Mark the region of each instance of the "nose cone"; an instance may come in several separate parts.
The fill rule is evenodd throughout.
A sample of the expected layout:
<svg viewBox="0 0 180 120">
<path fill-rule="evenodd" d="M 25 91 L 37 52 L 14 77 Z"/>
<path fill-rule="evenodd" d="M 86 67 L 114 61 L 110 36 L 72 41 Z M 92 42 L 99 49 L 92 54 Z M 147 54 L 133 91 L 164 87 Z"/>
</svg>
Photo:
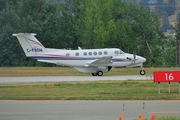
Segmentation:
<svg viewBox="0 0 180 120">
<path fill-rule="evenodd" d="M 142 57 L 141 56 L 142 63 L 146 62 L 146 58 Z"/>
<path fill-rule="evenodd" d="M 142 63 L 146 62 L 146 58 L 140 56 L 140 59 L 139 59 L 141 63 Z"/>
<path fill-rule="evenodd" d="M 146 58 L 139 56 L 137 56 L 137 63 L 142 63 L 146 62 Z"/>
</svg>

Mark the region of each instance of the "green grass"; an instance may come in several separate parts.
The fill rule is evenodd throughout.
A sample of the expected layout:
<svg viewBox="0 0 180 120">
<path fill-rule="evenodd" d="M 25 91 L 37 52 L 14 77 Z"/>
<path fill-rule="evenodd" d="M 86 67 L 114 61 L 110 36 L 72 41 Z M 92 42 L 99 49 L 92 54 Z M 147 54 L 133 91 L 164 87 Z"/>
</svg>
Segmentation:
<svg viewBox="0 0 180 120">
<path fill-rule="evenodd" d="M 156 120 L 180 120 L 180 118 L 178 117 L 170 116 L 168 117 L 160 117 L 154 119 Z M 150 119 L 144 119 L 147 120 L 152 120 Z"/>
<path fill-rule="evenodd" d="M 65 100 L 143 100 L 141 99 L 148 100 L 153 100 L 166 99 L 170 100 L 173 99 L 180 100 L 179 87 L 179 83 L 171 83 L 171 94 L 168 93 L 168 83 L 161 83 L 161 92 L 162 93 L 158 94 L 158 85 L 152 81 L 137 81 L 130 80 L 126 81 L 107 81 L 85 82 L 71 82 L 49 83 L 39 83 L 17 84 L 0 84 L 0 99 L 51 99 L 56 100 L 54 99 Z M 58 76 L 92 76 L 89 74 L 81 73 L 77 71 L 72 68 L 66 67 L 6 67 L 0 69 L 0 76 Z M 119 75 L 139 75 L 140 68 L 114 68 L 109 72 L 104 74 L 104 76 Z M 180 70 L 178 67 L 170 68 L 145 68 L 147 74 L 152 76 L 154 71 L 169 71 Z"/>
<path fill-rule="evenodd" d="M 179 84 L 177 83 L 172 83 L 171 86 L 171 92 L 169 95 L 168 90 L 168 84 L 166 83 L 162 83 L 161 86 L 161 92 L 162 93 L 158 94 L 158 88 L 157 90 L 158 85 L 152 81 L 135 81 L 130 80 L 126 81 L 107 81 L 85 82 L 71 82 L 49 83 L 42 83 L 20 84 L 0 84 L 0 99 L 32 99 L 59 100 L 163 100 L 180 100 L 180 95 L 178 90 Z"/>
</svg>

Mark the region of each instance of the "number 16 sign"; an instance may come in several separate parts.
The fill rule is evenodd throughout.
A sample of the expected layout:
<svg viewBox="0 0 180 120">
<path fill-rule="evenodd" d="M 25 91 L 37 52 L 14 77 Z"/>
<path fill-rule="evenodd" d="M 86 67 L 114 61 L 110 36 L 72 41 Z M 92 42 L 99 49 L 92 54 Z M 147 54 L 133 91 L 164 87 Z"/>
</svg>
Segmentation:
<svg viewBox="0 0 180 120">
<path fill-rule="evenodd" d="M 180 82 L 180 71 L 165 71 L 163 72 L 154 72 L 154 82 Z"/>
</svg>

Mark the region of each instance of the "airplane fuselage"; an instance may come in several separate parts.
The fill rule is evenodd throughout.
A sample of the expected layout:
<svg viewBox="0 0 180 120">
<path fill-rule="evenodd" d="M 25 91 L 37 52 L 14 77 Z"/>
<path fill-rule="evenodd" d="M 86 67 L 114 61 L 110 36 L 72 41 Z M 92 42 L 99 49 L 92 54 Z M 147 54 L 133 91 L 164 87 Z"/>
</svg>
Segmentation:
<svg viewBox="0 0 180 120">
<path fill-rule="evenodd" d="M 98 67 L 109 67 L 107 66 L 116 67 L 120 67 L 133 65 L 133 54 L 124 53 L 122 50 L 115 48 L 106 48 L 104 49 L 94 49 L 68 50 L 56 50 L 55 48 L 54 53 L 52 49 L 51 52 L 52 53 L 40 54 L 34 56 L 30 56 L 28 57 L 34 58 L 41 62 L 44 62 L 55 63 L 58 65 L 64 65 L 74 67 L 81 67 L 79 68 L 86 67 L 84 68 L 91 67 L 97 67 L 97 64 L 94 65 L 92 64 L 89 65 L 88 62 L 91 61 L 99 59 L 106 56 L 112 56 L 111 61 L 112 62 L 106 63 L 107 62 L 99 64 L 98 63 Z M 140 64 L 145 60 L 143 57 L 137 56 L 136 57 L 136 64 Z"/>
</svg>

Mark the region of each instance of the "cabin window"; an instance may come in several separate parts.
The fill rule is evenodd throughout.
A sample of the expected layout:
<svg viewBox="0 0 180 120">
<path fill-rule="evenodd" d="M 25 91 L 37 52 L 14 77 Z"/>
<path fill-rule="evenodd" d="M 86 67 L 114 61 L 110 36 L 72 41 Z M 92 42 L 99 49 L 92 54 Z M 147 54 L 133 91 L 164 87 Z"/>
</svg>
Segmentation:
<svg viewBox="0 0 180 120">
<path fill-rule="evenodd" d="M 104 51 L 104 54 L 107 55 L 107 51 Z"/>
<path fill-rule="evenodd" d="M 92 52 L 89 52 L 90 57 L 92 54 Z"/>
<path fill-rule="evenodd" d="M 69 56 L 71 54 L 67 53 L 66 56 Z"/>
<path fill-rule="evenodd" d="M 79 55 L 78 51 L 77 53 L 75 53 L 76 56 L 80 56 Z"/>
<path fill-rule="evenodd" d="M 115 51 L 114 54 L 119 54 L 119 51 Z"/>
<path fill-rule="evenodd" d="M 100 50 L 98 54 L 101 55 L 102 55 L 102 52 Z"/>
<path fill-rule="evenodd" d="M 87 52 L 84 52 L 84 56 L 88 55 L 87 54 Z"/>
<path fill-rule="evenodd" d="M 94 55 L 97 55 L 97 52 L 94 52 Z"/>
</svg>

